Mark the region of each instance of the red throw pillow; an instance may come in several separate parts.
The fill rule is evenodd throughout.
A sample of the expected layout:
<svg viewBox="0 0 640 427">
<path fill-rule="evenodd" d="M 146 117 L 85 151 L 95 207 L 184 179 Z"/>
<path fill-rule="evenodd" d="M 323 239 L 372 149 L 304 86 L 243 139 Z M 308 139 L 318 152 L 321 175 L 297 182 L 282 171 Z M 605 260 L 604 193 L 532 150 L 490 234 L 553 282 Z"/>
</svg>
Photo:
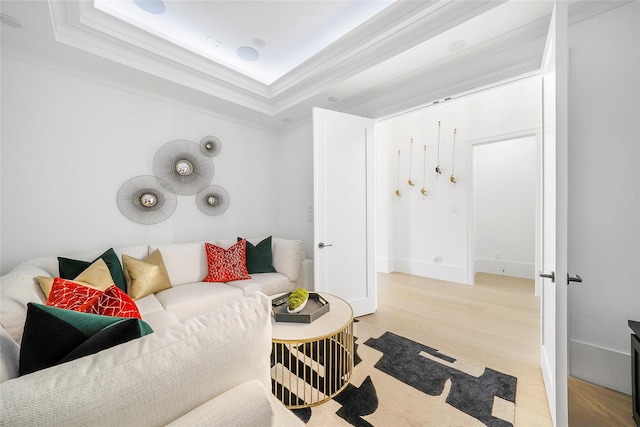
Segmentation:
<svg viewBox="0 0 640 427">
<path fill-rule="evenodd" d="M 86 286 L 80 283 L 55 277 L 46 305 L 66 309 L 82 312 L 96 314 L 118 317 L 134 317 L 140 319 L 142 318 L 134 301 L 114 284 L 104 291 Z"/>
<path fill-rule="evenodd" d="M 246 239 L 242 239 L 226 250 L 210 243 L 205 243 L 208 266 L 208 275 L 204 278 L 203 282 L 226 282 L 236 280 L 241 280 L 250 279 L 251 277 L 248 273 L 246 265 Z"/>
<path fill-rule="evenodd" d="M 94 304 L 96 304 L 104 291 L 97 289 L 88 287 L 74 281 L 58 278 L 54 278 L 53 284 L 47 300 L 46 305 L 55 307 L 83 312 L 89 312 Z"/>
<path fill-rule="evenodd" d="M 114 284 L 105 290 L 93 306 L 89 313 L 116 317 L 135 318 L 141 319 L 141 316 L 135 302 L 125 293 Z"/>
</svg>

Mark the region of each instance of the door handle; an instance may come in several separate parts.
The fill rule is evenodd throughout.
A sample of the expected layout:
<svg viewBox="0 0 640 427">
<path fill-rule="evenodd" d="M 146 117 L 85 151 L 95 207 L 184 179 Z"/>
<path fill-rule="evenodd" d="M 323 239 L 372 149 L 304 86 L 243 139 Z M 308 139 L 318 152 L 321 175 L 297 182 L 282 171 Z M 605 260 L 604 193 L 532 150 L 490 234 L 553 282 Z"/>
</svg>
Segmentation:
<svg viewBox="0 0 640 427">
<path fill-rule="evenodd" d="M 543 278 L 550 278 L 552 283 L 555 283 L 555 272 L 553 271 L 552 270 L 550 274 L 541 273 L 543 272 L 539 271 L 539 276 Z"/>
<path fill-rule="evenodd" d="M 569 284 L 571 282 L 578 282 L 578 283 L 582 282 L 582 278 L 577 274 L 573 277 L 568 274 L 567 275 L 567 284 Z"/>
<path fill-rule="evenodd" d="M 322 249 L 326 247 L 333 246 L 332 244 L 325 244 L 322 242 L 321 241 L 318 245 L 319 248 Z"/>
</svg>

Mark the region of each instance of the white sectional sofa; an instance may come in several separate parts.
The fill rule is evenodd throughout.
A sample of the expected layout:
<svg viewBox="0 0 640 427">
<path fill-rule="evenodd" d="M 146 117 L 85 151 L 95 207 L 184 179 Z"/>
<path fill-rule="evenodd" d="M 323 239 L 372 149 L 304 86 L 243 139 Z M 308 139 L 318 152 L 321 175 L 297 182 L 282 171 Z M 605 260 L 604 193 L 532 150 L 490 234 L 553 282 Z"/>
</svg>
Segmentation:
<svg viewBox="0 0 640 427">
<path fill-rule="evenodd" d="M 2 354 L 0 378 L 0 425 L 137 425 L 289 426 L 301 425 L 301 421 L 271 395 L 270 363 L 271 343 L 270 300 L 267 296 L 301 287 L 310 288 L 312 261 L 305 260 L 300 241 L 272 238 L 273 266 L 277 272 L 252 274 L 251 279 L 218 283 L 202 282 L 207 273 L 207 258 L 203 242 L 160 245 L 144 245 L 113 249 L 120 259 L 125 255 L 141 260 L 157 250 L 161 253 L 171 284 L 169 288 L 135 300 L 143 321 L 153 329 L 153 333 L 84 357 L 18 377 L 19 351 L 29 303 L 46 304 L 46 297 L 36 277 L 58 277 L 58 260 L 56 256 L 25 261 L 0 278 L 0 350 Z M 75 259 L 90 261 L 101 255 L 100 251 L 70 256 Z M 210 241 L 221 247 L 230 246 L 236 242 Z M 247 239 L 256 242 L 262 239 Z"/>
</svg>

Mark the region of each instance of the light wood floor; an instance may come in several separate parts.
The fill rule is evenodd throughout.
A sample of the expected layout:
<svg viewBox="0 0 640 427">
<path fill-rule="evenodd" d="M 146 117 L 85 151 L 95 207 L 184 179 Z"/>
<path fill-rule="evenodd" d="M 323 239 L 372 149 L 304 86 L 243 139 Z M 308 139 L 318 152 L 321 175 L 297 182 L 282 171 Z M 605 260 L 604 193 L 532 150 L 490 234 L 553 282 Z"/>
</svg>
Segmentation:
<svg viewBox="0 0 640 427">
<path fill-rule="evenodd" d="M 470 286 L 400 273 L 378 273 L 378 310 L 374 314 L 363 316 L 359 320 L 393 332 L 458 357 L 490 367 L 518 378 L 516 397 L 516 416 L 515 425 L 525 427 L 552 426 L 539 361 L 539 325 L 539 298 L 534 296 L 534 284 L 532 280 L 480 273 L 476 277 L 476 286 Z M 630 419 L 631 413 L 630 397 L 621 393 L 611 395 L 611 391 L 594 386 L 581 388 L 580 405 L 570 407 L 571 425 L 580 426 L 627 426 L 611 420 Z M 617 404 L 606 404 L 606 412 L 600 411 L 602 418 L 585 417 L 575 418 L 580 414 L 595 407 L 603 408 L 600 403 L 603 395 L 613 399 Z M 570 381 L 570 392 L 579 382 Z"/>
</svg>

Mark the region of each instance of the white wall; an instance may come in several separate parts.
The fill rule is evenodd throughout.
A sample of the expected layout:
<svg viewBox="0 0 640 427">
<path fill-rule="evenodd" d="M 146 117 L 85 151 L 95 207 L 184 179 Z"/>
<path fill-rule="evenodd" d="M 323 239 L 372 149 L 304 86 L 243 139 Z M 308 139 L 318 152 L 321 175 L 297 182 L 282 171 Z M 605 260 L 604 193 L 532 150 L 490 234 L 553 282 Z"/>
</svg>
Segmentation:
<svg viewBox="0 0 640 427">
<path fill-rule="evenodd" d="M 534 279 L 535 275 L 536 199 L 536 184 L 537 180 L 536 165 L 538 161 L 536 135 L 476 144 L 472 148 L 473 166 L 473 212 L 472 212 L 475 271 Z"/>
<path fill-rule="evenodd" d="M 469 153 L 468 145 L 471 141 L 539 128 L 541 111 L 540 82 L 538 78 L 530 78 L 435 105 L 379 122 L 376 127 L 378 149 L 383 151 L 387 163 L 380 164 L 379 175 L 387 181 L 379 181 L 377 218 L 388 218 L 392 224 L 389 228 L 387 248 L 379 243 L 377 250 L 378 264 L 382 271 L 398 271 L 463 283 L 468 281 L 469 228 L 468 223 L 468 195 L 470 180 L 468 159 Z M 428 196 L 423 198 L 420 193 L 423 170 L 423 147 L 427 144 L 426 187 Z M 441 176 L 437 177 L 434 170 L 437 163 L 438 120 L 441 122 L 440 157 Z M 453 129 L 457 129 L 455 148 L 455 185 L 448 181 L 452 171 Z M 416 185 L 411 189 L 407 182 L 409 175 L 409 151 L 411 138 L 413 138 L 412 179 Z M 400 165 L 400 198 L 393 195 L 398 183 L 397 150 L 401 150 Z M 378 233 L 384 233 L 384 224 L 378 223 Z"/>
<path fill-rule="evenodd" d="M 308 123 L 279 135 L 278 150 L 278 188 L 281 196 L 279 201 L 278 227 L 280 235 L 286 238 L 302 239 L 305 253 L 308 259 L 313 259 L 314 254 L 313 203 L 313 136 L 312 123 Z"/>
<path fill-rule="evenodd" d="M 568 267 L 571 274 L 579 274 L 584 282 L 569 286 L 570 373 L 574 376 L 627 393 L 631 393 L 630 372 L 630 345 L 628 319 L 640 320 L 640 29 L 640 3 L 632 2 L 606 13 L 571 26 L 569 30 L 570 60 L 569 107 L 569 248 Z"/>
<path fill-rule="evenodd" d="M 1 270 L 4 274 L 18 262 L 29 257 L 59 255 L 88 250 L 143 243 L 180 242 L 221 238 L 233 238 L 237 235 L 267 235 L 277 233 L 278 169 L 277 136 L 218 116 L 172 103 L 22 62 L 2 56 L 1 197 Z M 116 195 L 121 185 L 133 176 L 153 174 L 152 164 L 155 151 L 165 143 L 175 139 L 186 139 L 198 142 L 205 135 L 217 135 L 223 142 L 222 154 L 213 158 L 215 171 L 212 183 L 226 187 L 231 199 L 230 208 L 222 216 L 206 216 L 195 205 L 195 196 L 179 196 L 176 211 L 168 220 L 156 225 L 141 225 L 128 220 L 117 208 Z"/>
</svg>

